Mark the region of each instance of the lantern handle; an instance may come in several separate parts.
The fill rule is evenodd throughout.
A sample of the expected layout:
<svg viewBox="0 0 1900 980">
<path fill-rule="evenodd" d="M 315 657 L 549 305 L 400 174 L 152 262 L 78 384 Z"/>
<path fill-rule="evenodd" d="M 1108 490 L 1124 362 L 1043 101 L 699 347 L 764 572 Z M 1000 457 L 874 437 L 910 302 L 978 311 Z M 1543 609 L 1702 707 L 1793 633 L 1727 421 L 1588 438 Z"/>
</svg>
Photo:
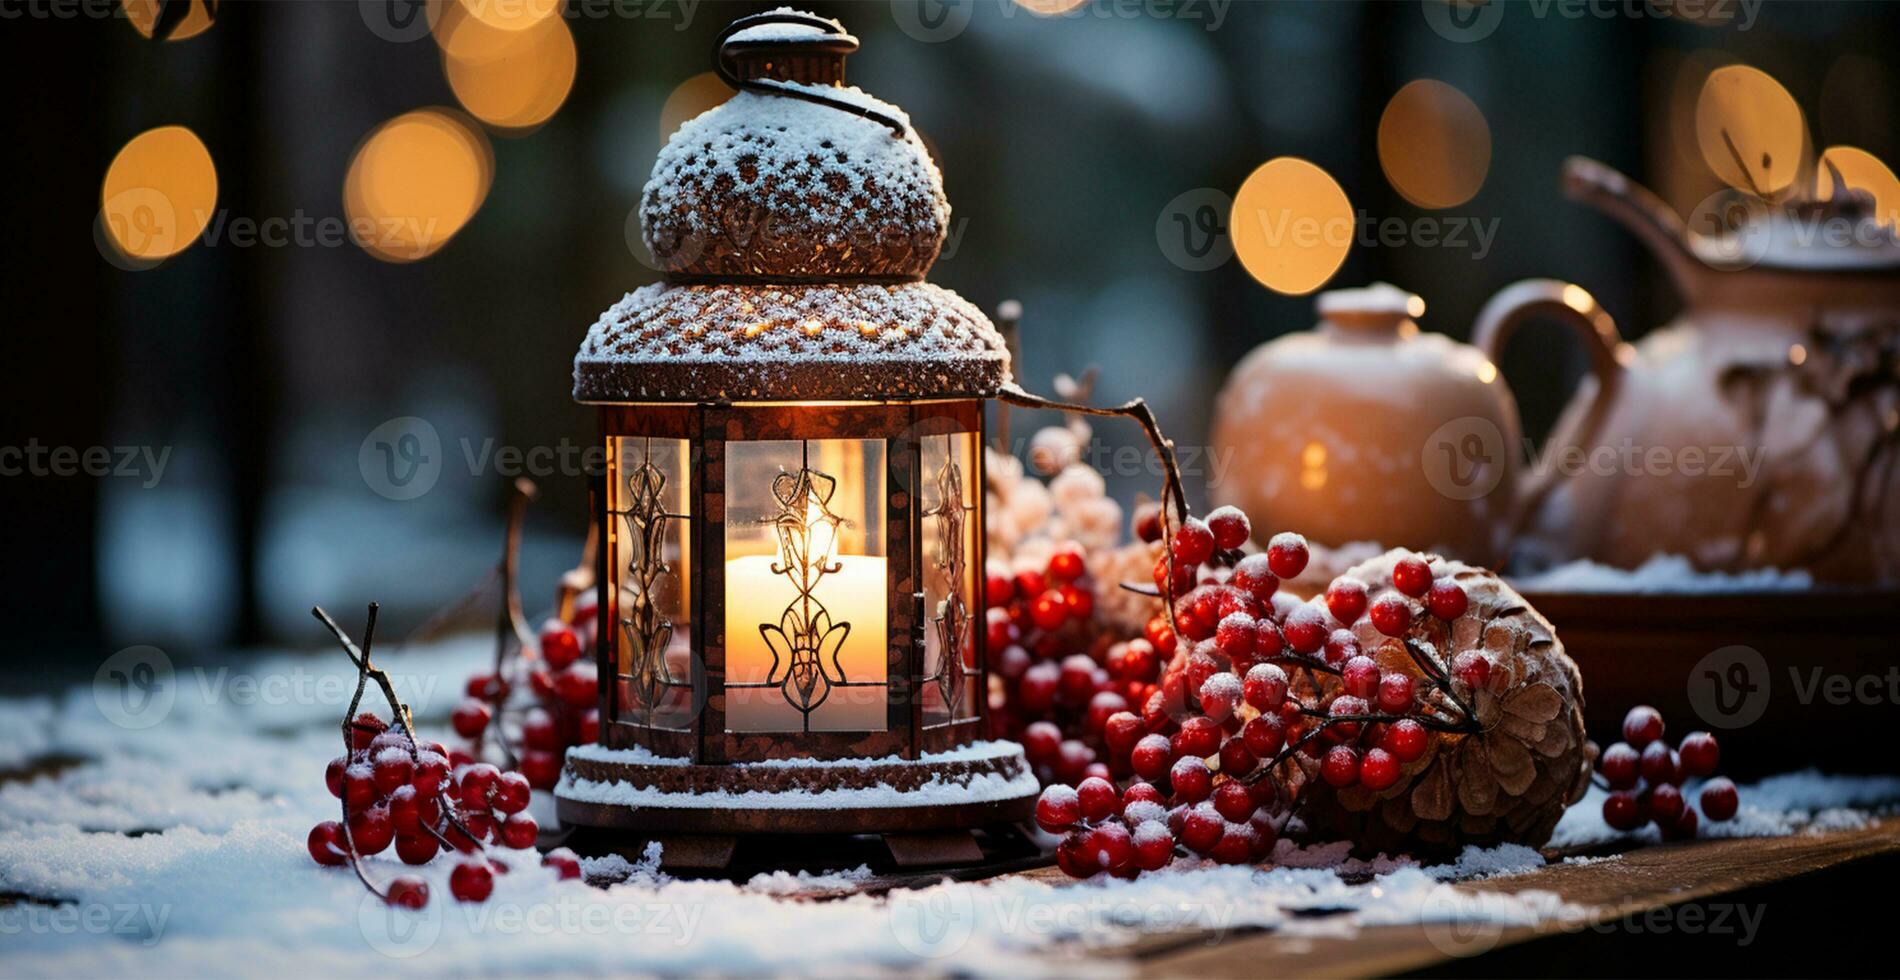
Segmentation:
<svg viewBox="0 0 1900 980">
<path fill-rule="evenodd" d="M 855 48 L 855 40 L 845 33 L 842 24 L 834 20 L 788 10 L 777 10 L 734 19 L 716 38 L 713 47 L 713 62 L 715 74 L 730 87 L 799 99 L 861 117 L 889 128 L 898 139 L 908 136 L 908 125 L 894 117 L 871 107 L 832 97 L 782 80 L 765 78 L 741 78 L 733 69 L 726 49 L 729 40 L 740 31 L 764 24 L 788 24 L 815 28 L 849 40 Z"/>
</svg>

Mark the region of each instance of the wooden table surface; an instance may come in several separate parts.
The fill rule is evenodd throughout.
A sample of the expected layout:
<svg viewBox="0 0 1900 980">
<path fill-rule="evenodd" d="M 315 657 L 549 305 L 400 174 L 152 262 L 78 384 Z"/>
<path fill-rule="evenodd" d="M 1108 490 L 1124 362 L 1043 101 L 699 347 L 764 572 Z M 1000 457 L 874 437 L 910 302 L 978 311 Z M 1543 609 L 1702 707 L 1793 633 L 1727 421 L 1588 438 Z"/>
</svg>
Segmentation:
<svg viewBox="0 0 1900 980">
<path fill-rule="evenodd" d="M 1769 838 L 1703 840 L 1591 854 L 1602 861 L 1551 864 L 1532 872 L 1449 886 L 1465 892 L 1549 892 L 1590 911 L 1584 916 L 1533 927 L 1464 927 L 1476 942 L 1446 941 L 1448 925 L 1373 926 L 1322 936 L 1267 931 L 1227 935 L 1181 934 L 1153 937 L 1120 956 L 1135 973 L 1153 977 L 1250 978 L 1376 976 L 1421 972 L 1461 976 L 1530 973 L 1588 975 L 1592 970 L 1559 950 L 1546 957 L 1537 952 L 1548 940 L 1577 936 L 1600 943 L 1637 931 L 1645 920 L 1660 922 L 1652 931 L 1675 931 L 1671 949 L 1687 954 L 1717 931 L 1715 916 L 1726 916 L 1724 929 L 1740 929 L 1734 916 L 1748 911 L 1760 925 L 1771 903 L 1780 926 L 1794 920 L 1822 925 L 1780 929 L 1778 939 L 1807 943 L 1816 976 L 1838 972 L 1892 974 L 1891 957 L 1874 962 L 1844 961 L 1827 922 L 1846 932 L 1857 919 L 1885 923 L 1894 907 L 1891 891 L 1866 894 L 1864 886 L 1843 890 L 1827 885 L 1828 874 L 1856 865 L 1879 867 L 1883 882 L 1891 870 L 1882 859 L 1900 856 L 1900 818 L 1886 818 L 1860 829 Z M 1623 976 L 1683 975 L 1679 964 L 1637 960 L 1616 971 Z M 1776 961 L 1736 948 L 1746 973 L 1777 973 Z M 1876 928 L 1865 940 L 1871 952 L 1891 948 L 1890 937 Z M 1806 894 L 1772 892 L 1802 880 L 1820 882 Z M 1024 873 L 1060 879 L 1060 872 L 1047 868 Z M 1683 906 L 1705 904 L 1692 919 Z M 1745 896 L 1750 910 L 1730 905 Z M 1633 920 L 1639 928 L 1618 927 Z"/>
</svg>

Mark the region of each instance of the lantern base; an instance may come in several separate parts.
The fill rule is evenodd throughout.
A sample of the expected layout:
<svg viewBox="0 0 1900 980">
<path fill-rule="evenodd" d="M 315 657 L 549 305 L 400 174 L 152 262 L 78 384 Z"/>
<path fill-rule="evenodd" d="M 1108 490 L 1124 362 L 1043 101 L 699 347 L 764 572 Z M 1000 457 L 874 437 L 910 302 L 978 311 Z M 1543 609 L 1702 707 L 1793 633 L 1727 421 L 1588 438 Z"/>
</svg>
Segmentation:
<svg viewBox="0 0 1900 980">
<path fill-rule="evenodd" d="M 558 817 L 563 824 L 649 834 L 712 837 L 770 834 L 918 835 L 1015 823 L 1031 818 L 1040 787 L 1017 744 L 1002 741 L 976 743 L 912 760 L 897 758 L 846 760 L 795 759 L 723 764 L 696 764 L 686 759 L 658 756 L 641 748 L 617 750 L 588 744 L 570 750 L 556 795 Z"/>
</svg>

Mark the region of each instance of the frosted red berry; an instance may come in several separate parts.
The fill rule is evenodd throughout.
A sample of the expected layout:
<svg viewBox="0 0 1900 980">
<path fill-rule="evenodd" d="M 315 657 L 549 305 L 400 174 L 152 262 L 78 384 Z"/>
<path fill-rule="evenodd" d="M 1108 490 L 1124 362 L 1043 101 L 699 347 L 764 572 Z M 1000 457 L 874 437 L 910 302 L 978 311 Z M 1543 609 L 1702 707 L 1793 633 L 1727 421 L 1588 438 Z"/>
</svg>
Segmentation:
<svg viewBox="0 0 1900 980">
<path fill-rule="evenodd" d="M 1433 577 L 1429 564 L 1421 556 L 1409 555 L 1398 560 L 1395 565 L 1392 577 L 1394 586 L 1399 592 L 1414 598 L 1424 597 L 1431 588 Z"/>
<path fill-rule="evenodd" d="M 1383 635 L 1395 637 L 1403 636 L 1410 629 L 1413 614 L 1410 602 L 1402 596 L 1392 593 L 1386 593 L 1371 603 L 1368 612 L 1373 626 Z"/>
<path fill-rule="evenodd" d="M 1280 751 L 1284 742 L 1285 730 L 1277 715 L 1263 714 L 1247 721 L 1242 728 L 1241 738 L 1250 753 L 1260 759 L 1270 759 Z"/>
<path fill-rule="evenodd" d="M 580 659 L 581 647 L 578 635 L 572 628 L 557 620 L 550 619 L 543 625 L 539 638 L 542 656 L 552 670 L 561 671 Z"/>
<path fill-rule="evenodd" d="M 1640 705 L 1630 709 L 1623 722 L 1623 739 L 1636 749 L 1641 750 L 1651 743 L 1662 738 L 1664 733 L 1664 721 L 1660 713 L 1655 708 L 1645 705 Z"/>
<path fill-rule="evenodd" d="M 1720 758 L 1719 746 L 1713 735 L 1704 731 L 1696 731 L 1689 734 L 1683 738 L 1678 749 L 1681 763 L 1686 776 L 1693 778 L 1707 778 L 1716 771 Z"/>
<path fill-rule="evenodd" d="M 1461 585 L 1449 578 L 1435 580 L 1424 599 L 1426 607 L 1432 616 L 1448 622 L 1462 616 L 1468 607 L 1468 596 Z"/>
<path fill-rule="evenodd" d="M 484 861 L 477 860 L 465 860 L 457 865 L 450 875 L 450 892 L 457 900 L 472 903 L 485 901 L 493 891 L 493 872 Z"/>
<path fill-rule="evenodd" d="M 1610 793 L 1605 799 L 1602 810 L 1603 819 L 1613 829 L 1626 832 L 1639 828 L 1645 821 L 1643 808 L 1634 792 L 1627 790 L 1620 790 Z"/>
<path fill-rule="evenodd" d="M 1381 676 L 1374 700 L 1379 711 L 1390 714 L 1403 714 L 1412 710 L 1416 701 L 1416 680 L 1412 676 L 1392 671 Z"/>
<path fill-rule="evenodd" d="M 1282 532 L 1271 537 L 1267 552 L 1270 570 L 1282 580 L 1295 578 L 1305 569 L 1309 556 L 1307 542 L 1302 536 L 1291 532 Z"/>
<path fill-rule="evenodd" d="M 1215 810 L 1225 819 L 1232 822 L 1243 822 L 1251 818 L 1257 809 L 1257 805 L 1248 787 L 1237 780 L 1227 780 L 1214 790 L 1212 800 Z"/>
<path fill-rule="evenodd" d="M 1188 803 L 1197 803 L 1208 798 L 1212 791 L 1212 772 L 1200 757 L 1189 755 L 1176 760 L 1169 772 L 1170 786 L 1177 800 Z"/>
<path fill-rule="evenodd" d="M 1061 593 L 1056 591 L 1044 591 L 1033 600 L 1030 607 L 1030 616 L 1032 621 L 1038 628 L 1046 631 L 1058 629 L 1067 621 L 1069 614 L 1068 606 Z"/>
<path fill-rule="evenodd" d="M 1325 600 L 1328 610 L 1339 623 L 1349 625 L 1357 621 L 1367 608 L 1368 600 L 1368 591 L 1364 583 L 1355 578 L 1341 577 L 1331 583 L 1325 593 Z"/>
<path fill-rule="evenodd" d="M 1396 757 L 1384 748 L 1373 748 L 1366 751 L 1360 764 L 1359 777 L 1360 784 L 1370 791 L 1379 792 L 1389 788 L 1397 782 L 1400 774 L 1400 765 Z"/>
<path fill-rule="evenodd" d="M 1407 718 L 1394 722 L 1387 727 L 1381 740 L 1381 746 L 1401 763 L 1408 763 L 1416 760 L 1422 756 L 1426 748 L 1428 734 L 1422 725 L 1415 720 Z"/>
<path fill-rule="evenodd" d="M 1725 777 L 1719 777 L 1711 780 L 1703 786 L 1699 799 L 1703 815 L 1713 822 L 1722 822 L 1732 819 L 1737 813 L 1739 806 L 1739 798 L 1737 788 L 1733 782 Z"/>
<path fill-rule="evenodd" d="M 500 825 L 501 841 L 505 846 L 516 849 L 526 849 L 534 846 L 538 835 L 538 825 L 534 818 L 525 813 L 516 813 L 507 817 Z"/>
<path fill-rule="evenodd" d="M 1347 660 L 1341 669 L 1340 677 L 1343 689 L 1350 695 L 1360 698 L 1370 700 L 1377 694 L 1382 673 L 1377 663 L 1370 658 L 1360 655 Z"/>
<path fill-rule="evenodd" d="M 1285 701 L 1289 686 L 1289 679 L 1281 667 L 1274 664 L 1256 664 L 1248 670 L 1242 685 L 1243 697 L 1249 705 L 1260 711 L 1275 710 Z"/>
<path fill-rule="evenodd" d="M 1220 841 L 1225 829 L 1225 821 L 1212 806 L 1203 804 L 1192 808 L 1185 814 L 1179 836 L 1182 844 L 1198 853 L 1207 854 Z"/>
<path fill-rule="evenodd" d="M 1065 785 L 1057 784 L 1046 787 L 1036 803 L 1035 818 L 1038 826 L 1050 833 L 1059 833 L 1067 830 L 1081 820 L 1082 814 L 1080 799 L 1076 789 Z"/>
<path fill-rule="evenodd" d="M 392 879 L 386 889 L 385 900 L 391 906 L 413 909 L 420 909 L 426 906 L 429 898 L 429 887 L 426 881 L 416 876 L 403 875 Z"/>
<path fill-rule="evenodd" d="M 1208 515 L 1206 522 L 1213 536 L 1216 548 L 1223 551 L 1230 551 L 1241 548 L 1251 536 L 1251 524 L 1245 513 L 1235 507 L 1230 505 L 1217 508 Z"/>
<path fill-rule="evenodd" d="M 1598 761 L 1598 769 L 1613 790 L 1631 789 L 1635 786 L 1639 777 L 1640 753 L 1627 743 L 1617 742 L 1605 749 Z"/>
<path fill-rule="evenodd" d="M 1176 530 L 1172 542 L 1174 560 L 1190 566 L 1198 566 L 1212 558 L 1216 547 L 1215 537 L 1207 524 L 1191 517 Z"/>
<path fill-rule="evenodd" d="M 320 865 L 337 866 L 344 864 L 347 859 L 347 848 L 345 843 L 341 824 L 336 821 L 324 821 L 314 826 L 309 833 L 307 839 L 307 848 L 313 859 Z"/>
<path fill-rule="evenodd" d="M 577 854 L 571 848 L 561 847 L 548 852 L 541 858 L 541 866 L 554 869 L 559 879 L 579 879 L 582 875 L 582 868 Z"/>
<path fill-rule="evenodd" d="M 1229 584 L 1248 593 L 1263 604 L 1270 601 L 1279 588 L 1279 578 L 1271 570 L 1268 555 L 1254 554 L 1241 559 L 1235 566 L 1229 580 Z"/>
<path fill-rule="evenodd" d="M 1491 671 L 1491 662 L 1486 656 L 1472 651 L 1467 651 L 1457 655 L 1453 660 L 1452 671 L 1453 677 L 1471 691 L 1483 690 L 1489 682 Z"/>
<path fill-rule="evenodd" d="M 1214 635 L 1215 644 L 1222 654 L 1234 661 L 1250 660 L 1254 656 L 1259 629 L 1257 621 L 1245 612 L 1235 612 L 1220 620 Z"/>
<path fill-rule="evenodd" d="M 1048 576 L 1051 580 L 1063 582 L 1072 582 L 1086 574 L 1086 564 L 1080 547 L 1070 544 L 1059 549 L 1050 557 L 1047 567 Z"/>
<path fill-rule="evenodd" d="M 1664 784 L 1651 787 L 1648 796 L 1648 800 L 1650 816 L 1660 828 L 1667 830 L 1673 825 L 1685 806 L 1685 802 L 1679 790 L 1673 785 Z"/>
<path fill-rule="evenodd" d="M 1118 812 L 1121 805 L 1120 795 L 1112 783 L 1103 778 L 1086 778 L 1075 788 L 1082 819 L 1091 822 L 1101 821 Z"/>
<path fill-rule="evenodd" d="M 1639 762 L 1640 771 L 1644 779 L 1653 785 L 1679 782 L 1676 773 L 1678 764 L 1674 753 L 1665 742 L 1655 741 L 1648 744 L 1642 751 Z"/>
<path fill-rule="evenodd" d="M 1147 780 L 1159 780 L 1168 774 L 1173 758 L 1172 746 L 1168 736 L 1156 733 L 1144 736 L 1136 744 L 1130 755 L 1130 764 L 1136 774 Z"/>
<path fill-rule="evenodd" d="M 1328 749 L 1321 762 L 1321 776 L 1327 784 L 1336 788 L 1344 788 L 1352 785 L 1360 779 L 1360 757 L 1356 749 L 1347 745 L 1336 745 Z"/>
<path fill-rule="evenodd" d="M 1288 614 L 1281 630 L 1287 646 L 1297 654 L 1310 654 L 1320 650 L 1331 630 L 1325 612 L 1311 604 L 1303 604 Z"/>
</svg>

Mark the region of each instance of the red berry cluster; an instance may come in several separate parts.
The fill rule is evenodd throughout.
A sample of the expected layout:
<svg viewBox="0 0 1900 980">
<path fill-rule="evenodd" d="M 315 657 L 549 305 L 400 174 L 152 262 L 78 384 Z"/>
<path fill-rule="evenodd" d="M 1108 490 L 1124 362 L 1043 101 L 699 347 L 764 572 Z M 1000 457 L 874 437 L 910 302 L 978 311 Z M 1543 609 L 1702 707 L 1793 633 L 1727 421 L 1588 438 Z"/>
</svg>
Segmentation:
<svg viewBox="0 0 1900 980">
<path fill-rule="evenodd" d="M 1712 734 L 1701 731 L 1689 733 L 1674 750 L 1664 739 L 1665 724 L 1662 715 L 1653 707 L 1641 705 L 1630 709 L 1623 722 L 1623 740 L 1610 746 L 1598 757 L 1597 770 L 1602 785 L 1610 791 L 1602 810 L 1605 822 L 1618 831 L 1633 831 L 1653 820 L 1666 840 L 1693 839 L 1700 828 L 1698 814 L 1688 803 L 1682 788 L 1690 779 L 1704 779 L 1699 796 L 1701 815 L 1713 823 L 1733 819 L 1740 804 L 1734 783 L 1726 777 L 1713 777 L 1720 760 L 1720 747 Z"/>
<path fill-rule="evenodd" d="M 1097 595 L 1080 546 L 1071 543 L 1058 548 L 1041 571 L 1029 570 L 1011 575 L 993 567 L 985 578 L 987 647 L 992 653 L 991 725 L 995 736 L 1019 740 L 1042 782 L 1074 785 L 1090 775 L 1109 775 L 1101 762 L 1103 725 L 1109 714 L 1126 709 L 1144 681 L 1152 681 L 1158 668 L 1157 657 L 1145 644 L 1112 644 L 1094 624 Z"/>
<path fill-rule="evenodd" d="M 1154 784 L 1139 780 L 1120 792 L 1107 778 L 1089 777 L 1076 786 L 1051 785 L 1037 802 L 1036 823 L 1049 833 L 1066 835 L 1056 849 L 1057 865 L 1069 875 L 1083 879 L 1104 871 L 1119 877 L 1133 877 L 1141 871 L 1162 869 L 1175 858 L 1177 840 L 1189 850 L 1222 863 L 1239 864 L 1263 859 L 1277 839 L 1279 828 L 1261 806 L 1259 787 L 1273 788 L 1267 781 L 1251 789 L 1233 780 L 1214 787 L 1212 774 L 1202 760 L 1186 757 L 1177 767 L 1174 798 L 1170 801 Z"/>
<path fill-rule="evenodd" d="M 1223 506 L 1203 521 L 1188 519 L 1175 531 L 1156 566 L 1156 585 L 1172 598 L 1173 618 L 1160 614 L 1148 623 L 1142 643 L 1168 660 L 1137 711 L 1120 707 L 1101 718 L 1100 739 L 1108 755 L 1084 777 L 1133 776 L 1142 806 L 1131 820 L 1126 803 L 1109 816 L 1077 786 L 1046 789 L 1039 820 L 1047 830 L 1069 832 L 1057 859 L 1070 874 L 1127 873 L 1144 865 L 1115 863 L 1119 838 L 1160 840 L 1150 821 L 1188 850 L 1226 863 L 1258 860 L 1270 849 L 1280 826 L 1268 807 L 1289 808 L 1306 780 L 1306 768 L 1292 773 L 1281 765 L 1301 753 L 1329 786 L 1384 790 L 1399 782 L 1403 766 L 1424 756 L 1430 731 L 1470 731 L 1468 697 L 1488 682 L 1491 663 L 1478 653 L 1461 654 L 1448 665 L 1408 639 L 1414 672 L 1386 668 L 1363 652 L 1351 626 L 1365 619 L 1384 635 L 1407 638 L 1421 615 L 1450 620 L 1465 613 L 1469 598 L 1457 581 L 1436 577 L 1427 558 L 1409 555 L 1379 589 L 1349 577 L 1335 580 L 1323 596 L 1305 602 L 1279 589 L 1281 581 L 1299 576 L 1309 562 L 1308 544 L 1297 534 L 1277 534 L 1263 551 L 1248 552 L 1251 527 L 1242 511 Z M 1030 725 L 1024 746 L 1032 761 L 1049 750 L 1046 734 Z M 1138 534 L 1159 541 L 1161 530 L 1138 520 Z M 1079 816 L 1067 818 L 1076 796 Z"/>
<path fill-rule="evenodd" d="M 466 697 L 451 713 L 451 723 L 458 736 L 469 740 L 468 748 L 451 755 L 457 765 L 478 761 L 484 757 L 484 742 L 497 718 L 510 708 L 510 697 L 517 687 L 512 678 L 525 673 L 535 704 L 521 713 L 517 760 L 519 769 L 534 789 L 551 790 L 557 784 L 566 749 L 598 740 L 598 671 L 593 661 L 582 656 L 597 608 L 591 591 L 578 596 L 567 622 L 552 617 L 544 623 L 538 637 L 540 662 L 534 664 L 525 648 L 521 659 L 494 672 L 473 675 L 466 684 Z"/>
<path fill-rule="evenodd" d="M 325 821 L 313 827 L 306 844 L 311 855 L 320 865 L 342 865 L 354 855 L 372 856 L 392 847 L 405 864 L 426 865 L 445 847 L 476 856 L 486 841 L 521 850 L 533 846 L 539 831 L 535 820 L 525 812 L 531 795 L 527 779 L 518 772 L 502 772 L 488 763 L 452 767 L 447 749 L 437 742 L 418 742 L 406 730 L 390 726 L 374 713 L 364 711 L 352 721 L 352 752 L 332 760 L 326 768 L 326 783 L 332 795 L 342 800 L 345 822 Z M 399 878 L 387 897 L 395 904 L 427 896 L 426 883 Z M 457 899 L 481 900 L 462 891 L 451 883 Z"/>
</svg>

